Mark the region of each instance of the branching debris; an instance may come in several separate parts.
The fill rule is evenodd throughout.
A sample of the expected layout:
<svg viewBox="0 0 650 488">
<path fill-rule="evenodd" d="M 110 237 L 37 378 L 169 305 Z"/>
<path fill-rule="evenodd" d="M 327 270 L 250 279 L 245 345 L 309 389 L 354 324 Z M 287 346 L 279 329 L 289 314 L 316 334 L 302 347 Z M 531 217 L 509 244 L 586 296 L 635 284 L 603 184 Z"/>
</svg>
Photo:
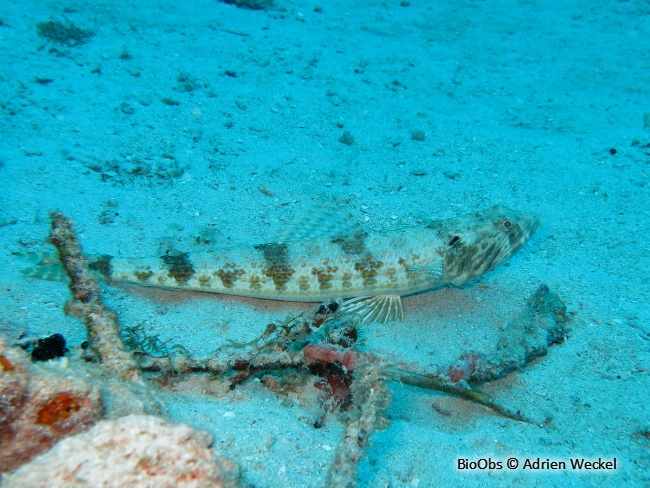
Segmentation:
<svg viewBox="0 0 650 488">
<path fill-rule="evenodd" d="M 330 412 L 347 411 L 347 427 L 327 477 L 327 487 L 355 487 L 358 463 L 373 432 L 387 423 L 384 413 L 390 404 L 391 393 L 388 384 L 392 381 L 451 394 L 484 406 L 505 417 L 518 421 L 540 424 L 523 413 L 503 405 L 476 387 L 482 383 L 495 380 L 523 367 L 534 358 L 544 355 L 550 346 L 563 341 L 568 320 L 565 303 L 545 285 L 541 285 L 518 316 L 512 320 L 501 336 L 493 352 L 484 353 L 467 351 L 453 364 L 430 371 L 418 371 L 408 366 L 387 361 L 372 352 L 363 352 L 358 348 L 356 327 L 346 316 L 336 317 L 342 300 L 323 303 L 312 317 L 306 318 L 301 315 L 268 325 L 260 337 L 248 343 L 228 342 L 207 359 L 192 359 L 186 349 L 181 346 L 155 349 L 169 354 L 154 356 L 141 346 L 152 341 L 131 331 L 129 343 L 134 349 L 133 353 L 127 351 L 119 332 L 119 325 L 115 313 L 102 304 L 97 284 L 90 274 L 69 220 L 61 213 L 52 213 L 52 241 L 58 249 L 62 263 L 71 279 L 70 287 L 75 299 L 67 309 L 86 324 L 91 345 L 97 349 L 101 363 L 125 379 L 139 379 L 144 372 L 148 378 L 197 374 L 219 375 L 228 379 L 233 389 L 253 376 L 264 377 L 285 370 L 299 371 L 307 378 L 317 377 L 316 386 L 323 391 L 325 408 Z M 324 414 L 313 423 L 316 428 L 322 426 Z"/>
<path fill-rule="evenodd" d="M 109 370 L 126 380 L 135 381 L 141 381 L 141 374 L 133 357 L 125 348 L 120 335 L 120 328 L 117 316 L 114 311 L 104 305 L 101 300 L 98 286 L 82 254 L 81 246 L 72 229 L 72 222 L 60 212 L 51 212 L 51 222 L 52 220 L 50 239 L 58 251 L 61 262 L 71 281 L 69 285 L 73 295 L 73 301 L 66 304 L 66 312 L 84 322 L 87 328 L 89 341 L 92 347 L 96 349 L 101 359 L 101 363 Z"/>
<path fill-rule="evenodd" d="M 382 370 L 381 363 L 369 357 L 365 357 L 359 362 L 352 385 L 353 409 L 347 424 L 345 434 L 337 449 L 335 457 L 327 476 L 325 486 L 332 487 L 346 487 L 355 486 L 358 463 L 363 454 L 365 446 L 376 429 L 389 424 L 384 414 L 390 404 L 391 393 Z"/>
</svg>

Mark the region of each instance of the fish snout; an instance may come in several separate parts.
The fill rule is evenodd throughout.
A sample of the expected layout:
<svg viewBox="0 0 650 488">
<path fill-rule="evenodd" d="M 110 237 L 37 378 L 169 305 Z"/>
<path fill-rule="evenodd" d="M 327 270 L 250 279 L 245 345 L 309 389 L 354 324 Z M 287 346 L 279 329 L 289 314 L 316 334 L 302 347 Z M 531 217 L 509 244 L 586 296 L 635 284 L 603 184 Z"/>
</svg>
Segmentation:
<svg viewBox="0 0 650 488">
<path fill-rule="evenodd" d="M 540 220 L 537 216 L 530 214 L 524 216 L 522 228 L 526 231 L 527 238 L 533 235 L 540 226 Z"/>
</svg>

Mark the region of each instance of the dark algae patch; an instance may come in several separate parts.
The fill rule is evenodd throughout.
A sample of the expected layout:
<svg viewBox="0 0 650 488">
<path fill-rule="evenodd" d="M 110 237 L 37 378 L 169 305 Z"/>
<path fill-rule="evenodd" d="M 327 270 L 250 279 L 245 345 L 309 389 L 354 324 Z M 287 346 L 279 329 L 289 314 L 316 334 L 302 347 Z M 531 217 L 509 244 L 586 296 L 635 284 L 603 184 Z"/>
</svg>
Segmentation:
<svg viewBox="0 0 650 488">
<path fill-rule="evenodd" d="M 233 5 L 239 8 L 250 10 L 265 10 L 274 7 L 274 0 L 219 0 L 226 4 Z"/>
<path fill-rule="evenodd" d="M 78 46 L 87 42 L 90 38 L 94 36 L 94 31 L 81 28 L 70 22 L 65 23 L 57 19 L 51 18 L 50 20 L 37 23 L 36 28 L 39 36 L 46 38 L 52 42 L 70 47 Z"/>
</svg>

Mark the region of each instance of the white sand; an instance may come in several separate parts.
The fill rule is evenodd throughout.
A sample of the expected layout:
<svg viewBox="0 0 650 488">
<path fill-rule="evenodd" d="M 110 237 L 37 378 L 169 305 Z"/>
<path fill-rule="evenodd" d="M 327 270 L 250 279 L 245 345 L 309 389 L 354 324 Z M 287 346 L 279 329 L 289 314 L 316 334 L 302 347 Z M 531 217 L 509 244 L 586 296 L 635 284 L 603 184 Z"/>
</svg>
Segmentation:
<svg viewBox="0 0 650 488">
<path fill-rule="evenodd" d="M 575 316 L 568 340 L 521 372 L 482 387 L 501 401 L 539 419 L 553 417 L 547 429 L 515 422 L 458 399 L 395 384 L 390 427 L 374 436 L 359 471 L 359 486 L 649 486 L 650 478 L 648 259 L 649 205 L 650 129 L 642 124 L 650 109 L 650 9 L 645 1 L 410 1 L 297 1 L 280 0 L 274 11 L 248 11 L 211 0 L 182 2 L 40 1 L 3 0 L 0 4 L 0 142 L 0 243 L 2 255 L 0 314 L 5 336 L 63 333 L 72 348 L 85 339 L 83 325 L 61 313 L 69 293 L 64 283 L 30 280 L 17 273 L 26 264 L 11 252 L 47 249 L 48 211 L 59 208 L 75 221 L 86 252 L 136 256 L 159 255 L 166 250 L 204 251 L 218 245 L 263 242 L 304 209 L 314 195 L 328 194 L 340 200 L 370 230 L 448 217 L 499 204 L 537 213 L 543 225 L 528 245 L 506 265 L 461 288 L 449 288 L 405 299 L 406 322 L 365 329 L 366 348 L 424 366 L 444 364 L 466 349 L 485 350 L 541 282 L 565 298 Z M 317 406 L 277 396 L 253 381 L 228 394 L 211 396 L 189 391 L 166 397 L 174 418 L 214 432 L 216 449 L 238 461 L 256 487 L 321 487 L 343 429 L 342 419 L 332 418 L 318 431 L 308 424 Z M 260 335 L 269 321 L 313 307 L 201 294 L 105 285 L 105 300 L 129 327 L 144 322 L 146 329 L 203 357 L 228 340 L 245 341 Z M 501 470 L 470 472 L 456 470 L 457 458 L 505 460 L 510 457 L 565 461 L 577 457 L 617 459 L 616 472 Z M 74 47 L 57 46 L 38 36 L 35 25 L 52 17 L 65 19 L 97 33 L 86 44 Z M 355 138 L 350 147 L 338 141 L 345 129 Z M 144 163 L 152 167 L 149 175 L 132 174 Z M 430 407 L 434 402 L 452 414 L 444 417 Z M 425 132 L 425 141 L 411 140 L 414 129 Z"/>
</svg>

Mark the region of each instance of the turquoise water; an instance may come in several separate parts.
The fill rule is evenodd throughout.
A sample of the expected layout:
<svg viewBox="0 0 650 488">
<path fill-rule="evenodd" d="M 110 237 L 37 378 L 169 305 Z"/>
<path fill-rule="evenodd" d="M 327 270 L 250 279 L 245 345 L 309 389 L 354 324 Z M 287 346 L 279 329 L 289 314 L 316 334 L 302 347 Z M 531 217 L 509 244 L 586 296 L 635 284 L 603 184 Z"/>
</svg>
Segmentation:
<svg viewBox="0 0 650 488">
<path fill-rule="evenodd" d="M 69 293 L 65 283 L 32 279 L 19 274 L 25 260 L 11 253 L 48 251 L 49 212 L 58 208 L 73 220 L 86 253 L 144 257 L 180 251 L 194 253 L 265 242 L 305 216 L 314 198 L 325 196 L 341 204 L 369 232 L 382 232 L 466 214 L 498 204 L 536 214 L 542 224 L 529 243 L 505 265 L 468 284 L 404 298 L 404 322 L 363 327 L 363 349 L 424 369 L 452 363 L 465 350 L 489 351 L 505 327 L 542 282 L 565 300 L 573 320 L 566 341 L 522 370 L 482 388 L 502 402 L 546 422 L 543 427 L 515 422 L 457 398 L 391 383 L 390 424 L 372 436 L 358 467 L 357 486 L 647 486 L 650 482 L 648 431 L 649 354 L 648 271 L 650 128 L 650 9 L 645 1 L 554 2 L 528 1 L 477 2 L 271 1 L 258 11 L 212 0 L 184 2 L 5 2 L 0 5 L 0 132 L 0 233 L 2 282 L 0 335 L 8 342 L 62 333 L 73 355 L 86 338 L 84 325 L 62 312 Z M 164 393 L 171 419 L 211 431 L 215 450 L 237 461 L 248 481 L 259 487 L 322 487 L 345 427 L 345 415 L 330 415 L 321 429 L 312 427 L 319 410 L 317 392 L 307 386 L 279 394 L 253 379 L 232 391 L 217 381 L 211 388 L 189 385 Z M 246 342 L 260 336 L 268 323 L 313 310 L 313 305 L 259 300 L 102 283 L 104 302 L 117 311 L 124 327 L 138 327 L 202 359 L 229 341 Z M 570 469 L 458 470 L 458 459 L 504 461 L 512 457 L 570 462 L 569 458 L 617 459 L 617 470 L 580 472 Z"/>
</svg>

